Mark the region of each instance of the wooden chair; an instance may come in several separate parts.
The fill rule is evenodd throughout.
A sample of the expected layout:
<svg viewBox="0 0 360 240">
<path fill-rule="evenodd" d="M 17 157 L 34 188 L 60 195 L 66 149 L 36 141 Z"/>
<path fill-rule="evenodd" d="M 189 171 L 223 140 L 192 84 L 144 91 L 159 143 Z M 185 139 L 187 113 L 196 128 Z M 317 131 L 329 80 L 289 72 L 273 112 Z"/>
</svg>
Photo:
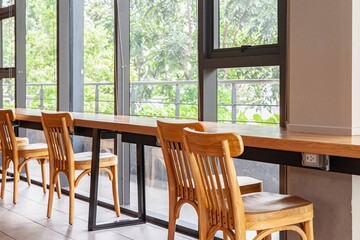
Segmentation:
<svg viewBox="0 0 360 240">
<path fill-rule="evenodd" d="M 176 219 L 179 218 L 180 210 L 184 203 L 188 203 L 194 207 L 197 212 L 197 200 L 194 183 L 189 163 L 187 158 L 183 151 L 184 147 L 182 142 L 183 130 L 186 126 L 199 131 L 205 132 L 205 127 L 201 122 L 187 123 L 168 123 L 160 121 L 157 121 L 157 131 L 164 157 L 167 172 L 169 197 L 169 213 L 168 236 L 168 240 L 172 240 L 174 239 L 176 224 Z M 257 192 L 262 191 L 262 181 L 248 177 L 238 177 L 237 179 L 242 192 L 244 193 Z"/>
<path fill-rule="evenodd" d="M 16 137 L 16 140 L 18 147 L 23 146 L 29 144 L 29 139 L 26 137 Z M 29 173 L 28 164 L 26 163 L 25 165 L 27 181 L 30 186 L 31 183 L 30 176 L 27 174 Z M 1 137 L 0 140 L 0 152 L 1 150 L 1 144 L 2 146 L 1 141 Z M 45 187 L 44 193 L 46 192 L 46 188 Z"/>
<path fill-rule="evenodd" d="M 1 194 L 1 198 L 4 198 L 5 193 L 5 189 L 7 170 L 9 168 L 10 162 L 13 162 L 14 168 L 14 179 L 13 202 L 17 203 L 18 182 L 20 178 L 20 172 L 25 165 L 25 169 L 27 177 L 27 181 L 30 186 L 31 180 L 27 163 L 32 159 L 36 159 L 41 166 L 43 189 L 44 193 L 46 193 L 46 186 L 45 163 L 48 157 L 48 150 L 47 145 L 43 143 L 31 144 L 27 143 L 29 142 L 28 138 L 16 138 L 13 128 L 12 123 L 15 119 L 15 115 L 12 110 L 8 109 L 0 109 L 0 138 L 1 142 L 2 162 L 2 177 Z M 20 163 L 20 158 L 25 159 Z"/>
<path fill-rule="evenodd" d="M 254 240 L 258 240 L 263 239 L 269 236 L 274 232 L 288 230 L 295 231 L 301 236 L 302 240 L 313 240 L 313 204 L 310 202 L 299 197 L 294 196 L 263 192 L 247 194 L 242 196 L 241 189 L 238 188 L 235 169 L 232 157 L 236 157 L 241 155 L 244 149 L 241 137 L 237 134 L 231 133 L 204 133 L 185 128 L 184 131 L 184 142 L 193 174 L 197 193 L 200 225 L 199 230 L 200 239 L 205 240 L 214 239 L 214 234 L 218 231 L 222 231 L 233 240 L 246 240 L 246 230 L 253 230 L 258 232 Z"/>
<path fill-rule="evenodd" d="M 50 167 L 50 181 L 47 217 L 51 218 L 54 189 L 54 184 L 60 172 L 63 172 L 67 177 L 69 184 L 69 199 L 70 197 L 69 207 L 70 211 L 69 216 L 69 224 L 73 224 L 74 220 L 74 205 L 75 189 L 82 177 L 91 172 L 91 165 L 92 153 L 90 152 L 74 153 L 70 139 L 69 130 L 73 125 L 73 119 L 71 114 L 66 112 L 62 113 L 42 113 L 42 123 L 47 142 L 49 147 Z M 100 170 L 107 172 L 112 183 L 112 187 L 115 211 L 117 216 L 120 217 L 120 209 L 118 195 L 118 189 L 117 156 L 110 153 L 100 153 Z M 75 170 L 82 170 L 82 173 L 75 177 Z"/>
</svg>

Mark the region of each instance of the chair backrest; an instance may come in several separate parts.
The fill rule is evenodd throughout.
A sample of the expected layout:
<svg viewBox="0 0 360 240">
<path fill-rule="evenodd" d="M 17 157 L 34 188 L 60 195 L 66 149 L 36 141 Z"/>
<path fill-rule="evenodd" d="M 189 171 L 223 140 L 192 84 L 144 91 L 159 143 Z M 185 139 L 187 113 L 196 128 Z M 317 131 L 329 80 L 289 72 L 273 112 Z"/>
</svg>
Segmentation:
<svg viewBox="0 0 360 240">
<path fill-rule="evenodd" d="M 186 127 L 200 131 L 205 131 L 205 127 L 202 123 L 198 122 L 186 123 L 171 123 L 167 122 L 157 121 L 157 131 L 164 157 L 167 172 L 169 189 L 170 194 L 175 194 L 171 192 L 176 190 L 176 196 L 184 199 L 188 199 L 194 201 L 196 198 L 196 194 L 194 190 L 194 184 L 192 179 L 192 175 L 190 167 L 183 143 L 182 144 L 183 129 Z"/>
<path fill-rule="evenodd" d="M 238 156 L 242 154 L 244 149 L 243 143 L 241 138 L 238 134 L 232 133 L 204 133 L 185 128 L 183 140 L 187 152 L 195 183 L 197 193 L 200 222 L 209 222 L 213 233 L 219 230 L 235 229 L 237 235 L 240 234 L 245 240 L 245 217 L 243 203 L 234 164 L 232 157 Z M 228 234 L 234 234 L 229 232 Z"/>
<path fill-rule="evenodd" d="M 15 119 L 15 115 L 13 111 L 9 109 L 0 109 L 0 134 L 1 146 L 2 156 L 8 158 L 13 159 L 17 158 L 17 154 L 18 148 L 16 140 L 16 137 L 13 128 L 12 123 Z"/>
<path fill-rule="evenodd" d="M 48 146 L 49 152 L 50 167 L 60 171 L 64 171 L 69 170 L 72 174 L 74 167 L 74 155 L 69 133 L 69 127 L 73 127 L 73 118 L 71 114 L 67 112 L 61 113 L 44 113 L 43 111 L 41 121 L 42 119 L 42 124 Z"/>
</svg>

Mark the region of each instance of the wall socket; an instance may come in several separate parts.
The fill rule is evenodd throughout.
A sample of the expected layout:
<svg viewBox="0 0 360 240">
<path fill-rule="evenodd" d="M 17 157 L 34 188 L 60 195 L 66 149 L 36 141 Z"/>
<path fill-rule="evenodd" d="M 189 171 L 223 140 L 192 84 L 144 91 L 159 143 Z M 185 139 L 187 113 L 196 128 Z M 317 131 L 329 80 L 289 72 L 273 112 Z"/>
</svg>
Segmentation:
<svg viewBox="0 0 360 240">
<path fill-rule="evenodd" d="M 302 153 L 302 165 L 308 167 L 319 168 L 328 171 L 330 170 L 330 160 L 328 155 L 317 154 L 309 153 Z"/>
</svg>

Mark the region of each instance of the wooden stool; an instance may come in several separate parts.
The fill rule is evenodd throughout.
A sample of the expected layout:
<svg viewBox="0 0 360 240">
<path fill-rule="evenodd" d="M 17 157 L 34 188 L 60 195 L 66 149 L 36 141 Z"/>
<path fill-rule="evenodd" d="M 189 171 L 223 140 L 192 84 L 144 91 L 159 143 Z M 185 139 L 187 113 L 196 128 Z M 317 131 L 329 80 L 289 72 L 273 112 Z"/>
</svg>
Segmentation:
<svg viewBox="0 0 360 240">
<path fill-rule="evenodd" d="M 301 236 L 302 240 L 313 240 L 313 204 L 310 202 L 299 197 L 293 196 L 262 192 L 249 194 L 242 196 L 241 190 L 238 187 L 235 168 L 232 157 L 239 157 L 243 152 L 244 148 L 242 140 L 238 134 L 230 133 L 204 133 L 185 128 L 184 131 L 184 142 L 195 182 L 197 198 L 198 198 L 199 230 L 199 235 L 201 240 L 207 240 L 214 239 L 215 232 L 222 231 L 227 236 L 234 240 L 246 240 L 246 230 L 253 230 L 257 231 L 257 235 L 253 240 L 261 240 L 270 236 L 274 232 L 288 230 L 295 231 Z"/>
<path fill-rule="evenodd" d="M 176 224 L 176 219 L 179 218 L 180 210 L 184 203 L 187 203 L 193 206 L 198 213 L 197 198 L 193 179 L 188 159 L 184 151 L 184 146 L 182 142 L 183 130 L 186 126 L 199 131 L 205 132 L 205 127 L 201 122 L 187 123 L 168 123 L 160 121 L 157 121 L 157 131 L 164 157 L 168 180 L 169 200 L 169 213 L 168 236 L 168 240 L 172 240 L 174 239 Z M 238 184 L 237 187 L 240 187 L 241 191 L 245 193 L 258 192 L 262 191 L 262 181 L 249 177 L 237 177 Z"/>
<path fill-rule="evenodd" d="M 50 179 L 49 196 L 47 213 L 47 217 L 51 218 L 54 189 L 54 185 L 60 172 L 64 172 L 67 177 L 69 184 L 69 199 L 70 197 L 69 207 L 70 211 L 69 216 L 69 224 L 73 224 L 74 220 L 74 207 L 75 189 L 83 176 L 91 173 L 91 167 L 92 153 L 88 152 L 76 153 L 74 154 L 70 139 L 69 128 L 73 126 L 73 119 L 71 113 L 42 113 L 42 123 L 46 139 L 49 146 L 50 170 Z M 112 183 L 112 187 L 115 211 L 117 216 L 120 217 L 120 208 L 118 196 L 118 181 L 117 164 L 118 160 L 116 155 L 109 153 L 100 153 L 100 170 L 107 172 Z M 75 177 L 75 170 L 82 170 L 82 173 Z"/>
</svg>

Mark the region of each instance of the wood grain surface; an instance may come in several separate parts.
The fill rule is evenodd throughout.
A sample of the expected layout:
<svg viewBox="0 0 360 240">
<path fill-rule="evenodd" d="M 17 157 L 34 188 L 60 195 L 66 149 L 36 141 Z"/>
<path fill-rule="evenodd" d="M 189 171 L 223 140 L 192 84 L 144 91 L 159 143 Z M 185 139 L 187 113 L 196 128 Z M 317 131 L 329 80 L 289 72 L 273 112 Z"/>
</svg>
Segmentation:
<svg viewBox="0 0 360 240">
<path fill-rule="evenodd" d="M 289 132 L 284 128 L 273 126 L 267 126 L 249 125 L 209 122 L 203 122 L 209 132 L 235 132 L 241 135 L 244 142 L 245 147 L 251 147 L 300 152 L 314 153 L 345 157 L 360 158 L 360 135 L 352 136 L 329 135 L 294 132 Z M 95 128 L 107 130 L 156 136 L 156 122 L 157 118 L 151 118 L 127 116 L 89 113 L 83 113 L 73 112 L 74 121 L 74 125 L 82 127 Z M 33 122 L 40 122 L 41 110 L 16 108 L 15 111 L 17 120 L 21 120 Z M 160 119 L 164 121 L 175 122 L 187 122 L 183 120 Z"/>
</svg>

